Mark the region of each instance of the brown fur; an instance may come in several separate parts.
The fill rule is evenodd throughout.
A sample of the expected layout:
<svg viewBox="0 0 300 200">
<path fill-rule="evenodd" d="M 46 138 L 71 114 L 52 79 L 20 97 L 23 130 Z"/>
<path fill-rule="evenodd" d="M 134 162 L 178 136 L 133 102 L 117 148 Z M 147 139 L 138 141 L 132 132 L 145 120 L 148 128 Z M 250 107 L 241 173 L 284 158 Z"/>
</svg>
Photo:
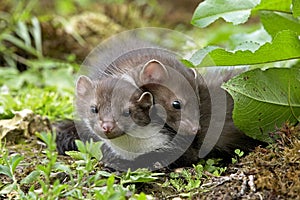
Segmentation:
<svg viewBox="0 0 300 200">
<path fill-rule="evenodd" d="M 153 169 L 162 166 L 184 166 L 194 164 L 202 157 L 215 155 L 229 157 L 237 147 L 247 152 L 260 143 L 246 136 L 234 126 L 232 118 L 233 99 L 220 88 L 221 84 L 236 74 L 232 71 L 210 71 L 201 76 L 182 65 L 174 54 L 165 50 L 151 47 L 147 47 L 142 49 L 127 48 L 132 51 L 119 52 L 120 56 L 115 60 L 100 62 L 96 58 L 97 50 L 86 63 L 90 65 L 83 71 L 91 80 L 93 86 L 83 95 L 77 95 L 77 109 L 79 117 L 84 120 L 79 123 L 77 131 L 81 140 L 104 140 L 103 150 L 104 160 L 108 165 L 121 170 L 129 168 L 147 167 Z M 135 123 L 129 125 L 124 121 L 120 121 L 113 132 L 115 138 L 148 124 L 152 113 L 155 120 L 154 126 L 162 127 L 158 134 L 153 136 L 151 141 L 164 141 L 159 145 L 153 147 L 136 157 L 131 157 L 121 153 L 105 138 L 97 120 L 107 117 L 116 122 L 114 113 L 113 109 L 119 110 L 129 103 L 123 100 L 132 95 L 129 99 L 132 107 L 131 117 Z M 152 107 L 146 106 L 139 106 L 136 100 L 144 92 L 150 92 L 153 97 Z M 223 125 L 222 119 L 212 113 L 213 106 L 226 106 L 220 108 L 226 111 Z M 92 117 L 88 110 L 93 103 L 99 107 L 98 118 Z M 175 110 L 171 103 L 178 100 L 183 101 L 184 110 Z M 118 80 L 123 84 L 117 86 L 117 97 L 120 101 L 112 101 L 112 94 Z M 220 126 L 221 135 L 217 137 L 217 132 L 209 131 L 209 126 Z M 164 116 L 157 105 L 161 105 L 167 115 L 165 124 L 162 120 Z M 143 139 L 138 146 L 144 143 L 146 148 L 153 143 Z M 123 79 L 124 74 L 130 77 L 136 85 L 132 85 L 131 80 Z M 141 73 L 149 74 L 154 77 L 144 78 Z M 125 148 L 130 146 L 130 140 L 124 140 L 129 144 L 122 144 Z M 152 67 L 163 67 L 158 71 L 153 71 Z M 210 93 L 214 93 L 216 99 L 212 101 Z M 66 134 L 62 127 L 59 132 Z M 211 104 L 220 101 L 219 105 Z M 82 88 L 77 88 L 79 94 Z M 149 64 L 151 70 L 146 69 Z M 148 62 L 154 59 L 154 63 Z M 113 49 L 108 51 L 112 53 Z"/>
</svg>

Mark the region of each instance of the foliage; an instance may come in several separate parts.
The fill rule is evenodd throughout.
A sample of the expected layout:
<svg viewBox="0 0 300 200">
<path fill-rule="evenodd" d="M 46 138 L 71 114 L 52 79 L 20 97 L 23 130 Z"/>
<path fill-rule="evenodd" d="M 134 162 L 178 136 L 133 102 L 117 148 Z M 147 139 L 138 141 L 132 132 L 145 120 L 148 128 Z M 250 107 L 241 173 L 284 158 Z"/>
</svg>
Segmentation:
<svg viewBox="0 0 300 200">
<path fill-rule="evenodd" d="M 14 115 L 14 111 L 21 110 L 24 108 L 24 104 L 28 108 L 43 116 L 47 116 L 51 119 L 65 118 L 69 118 L 73 117 L 73 111 L 72 107 L 73 97 L 73 90 L 74 68 L 76 68 L 75 64 L 66 63 L 43 57 L 42 52 L 40 31 L 35 31 L 36 38 L 34 43 L 36 44 L 37 48 L 31 46 L 32 42 L 29 35 L 27 26 L 23 22 L 18 22 L 19 26 L 22 27 L 19 31 L 17 28 L 16 32 L 20 32 L 23 38 L 19 39 L 14 36 L 8 34 L 2 37 L 3 41 L 9 39 L 9 41 L 25 51 L 37 57 L 35 58 L 22 58 L 15 53 L 8 50 L 4 50 L 2 55 L 10 66 L 5 68 L 0 68 L 0 85 L 2 85 L 0 92 L 0 119 L 10 118 Z M 17 68 L 19 60 L 29 67 L 26 71 L 20 72 Z M 39 26 L 36 17 L 34 19 L 37 28 Z"/>
<path fill-rule="evenodd" d="M 33 17 L 31 21 L 33 26 L 31 27 L 22 21 L 18 21 L 14 28 L 14 32 L 6 33 L 5 32 L 0 34 L 0 49 L 3 49 L 3 54 L 1 55 L 5 61 L 4 66 L 9 66 L 9 68 L 3 68 L 0 70 L 0 74 L 4 79 L 0 81 L 0 84 L 4 84 L 3 81 L 12 89 L 19 89 L 27 85 L 32 85 L 41 87 L 50 86 L 56 86 L 60 91 L 72 88 L 74 76 L 73 78 L 74 69 L 78 68 L 70 59 L 69 62 L 60 61 L 50 58 L 44 57 L 42 53 L 41 28 L 37 18 Z M 12 46 L 6 44 L 9 42 Z M 16 49 L 22 52 L 19 52 L 14 49 Z M 53 74 L 50 77 L 49 74 Z M 21 55 L 24 54 L 24 57 Z"/>
<path fill-rule="evenodd" d="M 25 58 L 27 57 L 34 58 L 43 59 L 42 46 L 42 40 L 41 29 L 39 20 L 35 17 L 31 15 L 33 9 L 37 1 L 32 1 L 27 3 L 26 1 L 18 1 L 20 2 L 15 2 L 16 4 L 15 8 L 10 11 L 0 13 L 0 18 L 4 19 L 5 25 L 0 33 L 0 47 L 2 55 L 1 56 L 5 61 L 4 65 L 17 68 L 17 62 L 24 64 L 28 64 L 29 59 Z M 21 56 L 21 52 L 26 52 L 27 56 L 26 57 Z"/>
<path fill-rule="evenodd" d="M 187 169 L 189 168 L 180 170 L 182 171 L 176 172 L 171 172 L 170 175 L 170 180 L 166 181 L 164 184 L 165 188 L 167 186 L 171 186 L 175 188 L 177 192 L 181 192 L 180 196 L 188 197 L 193 196 L 194 193 L 199 193 L 199 189 L 202 186 L 204 177 L 209 178 L 207 175 L 207 172 L 212 174 L 215 176 L 219 176 L 226 171 L 227 168 L 218 166 L 218 164 L 219 160 L 213 159 L 209 159 L 207 160 L 201 160 L 198 164 L 193 166 L 193 168 Z M 203 188 L 202 191 L 206 191 Z"/>
<path fill-rule="evenodd" d="M 231 159 L 232 160 L 232 164 L 233 164 L 237 163 L 240 158 L 244 155 L 244 152 L 239 149 L 237 149 L 233 152 L 236 154 L 236 157 Z"/>
<path fill-rule="evenodd" d="M 68 61 L 63 61 L 52 58 L 45 57 L 43 54 L 42 34 L 40 21 L 37 17 L 33 16 L 33 9 L 35 8 L 37 1 L 16 1 L 16 6 L 10 10 L 0 12 L 0 18 L 6 23 L 2 28 L 4 30 L 0 32 L 0 77 L 1 75 L 0 84 L 1 88 L 0 103 L 0 119 L 13 117 L 14 111 L 23 109 L 25 105 L 39 114 L 48 116 L 50 119 L 72 117 L 72 108 L 69 106 L 72 100 L 74 73 L 78 68 L 78 65 L 74 63 L 74 58 L 70 57 Z M 11 4 L 5 1 L 4 4 Z"/>
<path fill-rule="evenodd" d="M 138 199 L 143 200 L 148 198 L 143 192 L 137 193 L 136 184 L 141 183 L 145 184 L 150 183 L 156 184 L 163 188 L 171 188 L 184 197 L 190 196 L 201 191 L 205 191 L 205 189 L 199 190 L 205 179 L 210 177 L 208 173 L 219 176 L 227 169 L 218 165 L 218 160 L 209 159 L 203 160 L 192 168 L 188 169 L 183 169 L 179 172 L 173 172 L 169 175 L 161 172 L 152 172 L 145 169 L 139 169 L 135 171 L 129 170 L 121 174 L 116 174 L 106 171 L 102 171 L 98 160 L 93 158 L 93 151 L 90 149 L 98 148 L 101 143 L 97 142 L 89 142 L 86 146 L 80 141 L 78 141 L 80 152 L 69 152 L 72 157 L 77 160 L 68 165 L 67 162 L 59 160 L 56 150 L 55 141 L 55 135 L 48 133 L 42 133 L 37 135 L 42 141 L 46 143 L 47 147 L 43 152 L 46 157 L 40 160 L 40 164 L 33 166 L 26 176 L 21 181 L 16 169 L 24 172 L 31 163 L 26 164 L 23 156 L 16 154 L 13 156 L 9 156 L 5 146 L 0 146 L 3 155 L 0 159 L 0 173 L 12 180 L 0 183 L 0 197 L 6 197 L 11 195 L 15 198 L 24 199 L 55 199 L 59 198 L 90 199 L 108 199 L 112 198 L 121 199 Z M 162 177 L 169 177 L 160 184 Z"/>
<path fill-rule="evenodd" d="M 107 199 L 111 198 L 122 199 L 127 199 L 129 190 L 133 191 L 131 196 L 135 199 L 146 199 L 144 194 L 139 195 L 134 193 L 134 186 L 129 184 L 137 181 L 138 180 L 145 182 L 158 179 L 155 177 L 161 174 L 142 171 L 132 172 L 128 172 L 123 176 L 117 176 L 108 172 L 97 170 L 98 161 L 91 158 L 91 155 L 86 156 L 71 166 L 62 162 L 58 162 L 55 141 L 55 135 L 48 133 L 41 133 L 43 134 L 38 134 L 39 138 L 46 143 L 48 148 L 45 151 L 46 158 L 29 173 L 25 178 L 20 181 L 15 175 L 16 168 L 25 168 L 21 162 L 25 157 L 19 155 L 19 154 L 9 157 L 8 150 L 0 160 L 0 170 L 0 174 L 5 175 L 13 181 L 4 185 L 0 185 L 0 197 L 4 195 L 15 195 L 16 198 L 25 199 L 41 199 L 39 198 L 47 199 L 68 198 L 83 199 L 87 198 L 98 199 Z M 59 178 L 59 175 L 65 175 L 69 181 L 65 182 Z M 27 185 L 31 185 L 28 192 L 24 192 L 23 189 Z M 84 149 L 84 151 L 79 153 L 83 155 L 87 155 L 87 149 Z M 94 145 L 99 146 L 98 142 L 90 145 Z M 1 147 L 1 149 L 6 147 Z"/>
<path fill-rule="evenodd" d="M 213 66 L 222 66 L 243 65 L 247 65 L 260 64 L 279 61 L 290 60 L 300 58 L 300 48 L 298 35 L 294 32 L 289 30 L 283 30 L 278 33 L 272 41 L 272 43 L 267 43 L 261 46 L 256 51 L 252 52 L 252 43 L 247 44 L 242 47 L 249 49 L 238 50 L 234 52 L 230 52 L 218 47 L 214 47 L 210 46 L 200 50 L 193 55 L 189 61 L 191 63 L 196 66 L 202 67 Z"/>
<path fill-rule="evenodd" d="M 234 25 L 246 22 L 250 15 L 251 11 L 259 2 L 259 0 L 243 0 L 242 2 L 238 0 L 206 0 L 197 7 L 194 13 L 193 19 L 192 20 L 192 24 L 193 24 L 202 28 L 207 26 L 216 20 L 221 17 L 222 18 L 228 22 L 232 22 Z"/>
<path fill-rule="evenodd" d="M 253 137 L 263 141 L 270 141 L 269 132 L 273 131 L 275 126 L 274 125 L 280 126 L 287 120 L 292 123 L 300 121 L 300 70 L 291 68 L 285 68 L 281 69 L 277 68 L 273 68 L 265 71 L 258 69 L 252 70 L 244 73 L 227 82 L 227 83 L 222 86 L 231 94 L 235 101 L 235 109 L 233 115 L 234 120 L 236 125 L 242 129 L 245 133 L 249 134 Z"/>
<path fill-rule="evenodd" d="M 86 142 L 85 144 L 81 141 L 80 140 L 76 140 L 75 142 L 77 147 L 79 151 L 70 151 L 65 153 L 75 159 L 82 160 L 85 162 L 89 162 L 93 156 L 96 160 L 100 161 L 101 160 L 103 156 L 101 151 L 101 147 L 103 143 L 104 142 L 98 141 L 100 142 L 92 142 L 92 139 L 90 142 Z"/>
<path fill-rule="evenodd" d="M 227 22 L 231 22 L 237 24 L 245 23 L 248 19 L 252 11 L 263 10 L 269 10 L 285 12 L 290 12 L 291 0 L 281 1 L 283 0 L 260 0 L 262 1 L 257 0 L 253 1 L 247 0 L 236 0 L 232 1 L 226 0 L 207 0 L 199 4 L 194 13 L 192 20 L 192 24 L 203 28 L 212 23 L 219 18 L 224 18 Z M 297 10 L 297 6 L 293 6 L 293 10 Z M 238 12 L 238 17 L 236 16 Z M 295 2 L 292 3 L 295 4 Z"/>
<path fill-rule="evenodd" d="M 231 52 L 218 47 L 207 47 L 196 52 L 189 61 L 189 62 L 195 66 L 227 66 L 238 65 L 255 64 L 295 59 L 300 57 L 300 45 L 298 36 L 300 31 L 300 21 L 298 18 L 294 18 L 292 12 L 286 13 L 286 7 L 291 5 L 286 1 L 278 1 L 276 5 L 283 5 L 280 7 L 272 7 L 273 4 L 268 4 L 267 0 L 261 2 L 256 8 L 254 3 L 247 2 L 250 4 L 254 4 L 248 8 L 251 8 L 253 12 L 258 11 L 264 29 L 271 35 L 273 39 L 271 43 L 261 44 L 259 49 L 253 52 L 250 45 L 254 42 L 251 37 L 249 41 L 243 41 L 243 43 L 248 43 L 248 49 L 246 44 L 243 50 L 238 50 Z M 223 13 L 224 4 L 232 6 L 231 10 L 242 12 L 246 11 L 239 7 L 246 2 L 237 0 L 236 3 L 226 3 L 226 0 L 207 0 L 200 4 L 196 10 L 192 22 L 196 26 L 204 27 L 213 22 L 214 20 L 211 21 L 207 24 L 199 23 L 195 23 L 195 20 L 199 18 L 201 19 L 206 17 L 197 17 L 197 13 L 201 12 L 202 9 L 206 9 L 206 3 L 214 7 L 214 10 L 207 10 L 210 15 L 214 16 L 216 11 L 218 16 L 224 17 L 224 15 L 230 14 L 234 20 L 238 20 L 237 24 L 243 23 L 246 21 L 236 17 L 235 13 Z M 266 40 L 265 43 L 269 41 Z"/>
<path fill-rule="evenodd" d="M 150 172 L 149 170 L 145 169 L 138 169 L 135 171 L 131 172 L 131 171 L 129 168 L 128 171 L 119 178 L 121 178 L 121 182 L 119 182 L 123 185 L 125 184 L 140 183 L 144 183 L 151 182 L 157 180 L 159 176 L 165 175 L 164 173 L 160 173 Z"/>
<path fill-rule="evenodd" d="M 8 176 L 13 181 L 12 183 L 7 185 L 3 188 L 1 189 L 0 194 L 5 194 L 17 189 L 20 190 L 20 188 L 17 182 L 19 182 L 14 174 L 16 168 L 23 159 L 23 157 L 19 155 L 15 155 L 10 158 L 9 158 L 7 153 L 6 153 L 3 160 L 5 163 L 4 165 L 0 165 L 0 174 L 2 174 Z"/>
<path fill-rule="evenodd" d="M 73 98 L 73 94 L 71 93 L 65 92 L 61 94 L 54 92 L 54 88 L 49 87 L 43 88 L 37 88 L 33 86 L 28 87 L 18 91 L 10 90 L 7 87 L 3 86 L 0 91 L 0 119 L 6 119 L 14 117 L 14 111 L 16 111 L 24 109 L 24 105 L 26 105 L 26 108 L 33 110 L 38 114 L 42 116 L 47 116 L 51 119 L 66 118 L 73 118 L 73 110 L 72 106 Z"/>
<path fill-rule="evenodd" d="M 260 37 L 252 32 L 250 37 L 244 34 L 234 37 L 237 41 L 234 50 L 225 49 L 217 46 L 208 46 L 195 52 L 190 59 L 184 61 L 187 65 L 200 67 L 209 66 L 221 66 L 250 65 L 261 68 L 284 67 L 295 67 L 292 69 L 270 69 L 263 71 L 258 69 L 243 73 L 222 86 L 234 97 L 235 105 L 233 115 L 235 125 L 241 130 L 250 136 L 257 139 L 270 142 L 269 132 L 275 129 L 275 126 L 280 126 L 287 121 L 294 123 L 300 120 L 300 99 L 299 95 L 300 81 L 299 61 L 295 60 L 300 58 L 300 20 L 298 17 L 299 4 L 295 1 L 275 0 L 248 1 L 236 0 L 234 2 L 225 0 L 207 0 L 199 4 L 193 16 L 192 22 L 195 26 L 204 27 L 212 23 L 218 18 L 222 18 L 226 21 L 235 24 L 241 24 L 246 22 L 252 12 L 253 16 L 257 13 L 263 27 L 254 32 L 263 33 L 264 37 Z"/>
</svg>

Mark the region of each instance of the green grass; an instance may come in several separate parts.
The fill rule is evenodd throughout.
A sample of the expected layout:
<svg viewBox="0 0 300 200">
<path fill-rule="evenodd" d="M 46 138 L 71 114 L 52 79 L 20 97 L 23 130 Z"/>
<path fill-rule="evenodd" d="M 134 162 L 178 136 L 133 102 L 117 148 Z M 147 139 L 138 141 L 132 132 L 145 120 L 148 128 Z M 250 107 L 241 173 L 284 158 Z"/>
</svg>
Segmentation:
<svg viewBox="0 0 300 200">
<path fill-rule="evenodd" d="M 95 149 L 99 149 L 101 143 L 89 143 L 85 146 L 81 141 L 77 141 L 80 151 L 71 153 L 72 161 L 64 160 L 58 157 L 55 144 L 55 135 L 48 133 L 44 133 L 36 135 L 48 146 L 36 155 L 42 160 L 37 164 L 32 164 L 36 161 L 26 159 L 28 154 L 15 153 L 14 155 L 10 155 L 8 150 L 3 143 L 0 143 L 0 174 L 6 178 L 0 178 L 0 197 L 7 197 L 12 196 L 19 199 L 56 199 L 60 198 L 73 199 L 137 199 L 142 200 L 146 199 L 146 195 L 137 189 L 137 184 L 154 184 L 167 190 L 174 191 L 183 197 L 191 196 L 195 193 L 198 193 L 205 190 L 199 188 L 208 177 L 204 172 L 207 171 L 218 176 L 225 171 L 226 168 L 216 167 L 216 160 L 208 160 L 189 169 L 184 169 L 180 172 L 165 173 L 151 172 L 145 169 L 140 169 L 117 174 L 107 171 L 103 171 L 98 159 L 94 158 L 93 154 Z M 21 174 L 18 171 L 28 172 Z"/>
<path fill-rule="evenodd" d="M 23 88 L 18 91 L 2 91 L 2 94 L 0 96 L 0 119 L 8 119 L 14 117 L 14 111 L 19 111 L 26 108 L 32 110 L 37 114 L 43 116 L 47 116 L 51 120 L 56 120 L 66 118 L 73 118 L 73 100 L 74 98 L 72 92 L 65 92 L 61 94 L 57 92 L 52 88 L 38 88 L 31 86 L 32 87 Z"/>
</svg>

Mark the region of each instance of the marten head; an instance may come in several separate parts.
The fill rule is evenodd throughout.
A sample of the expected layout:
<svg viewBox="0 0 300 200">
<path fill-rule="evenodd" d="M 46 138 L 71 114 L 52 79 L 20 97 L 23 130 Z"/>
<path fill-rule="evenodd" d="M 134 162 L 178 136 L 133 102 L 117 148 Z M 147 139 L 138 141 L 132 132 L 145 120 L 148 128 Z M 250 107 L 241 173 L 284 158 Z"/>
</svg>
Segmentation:
<svg viewBox="0 0 300 200">
<path fill-rule="evenodd" d="M 192 87 L 192 83 L 195 78 L 195 74 L 189 68 L 184 71 L 177 71 L 175 66 L 169 66 L 170 63 L 153 59 L 145 63 L 140 72 L 139 77 L 139 81 L 141 82 L 143 90 L 151 92 L 154 98 L 154 103 L 160 105 L 164 108 L 167 115 L 166 123 L 176 131 L 177 133 L 185 135 L 194 135 L 198 132 L 199 128 L 199 104 L 196 92 L 196 89 Z M 179 62 L 172 61 L 172 65 L 173 64 L 181 65 Z M 184 73 L 190 73 L 187 79 Z"/>
<path fill-rule="evenodd" d="M 151 121 L 149 113 L 153 103 L 153 98 L 151 92 L 144 92 L 131 83 L 127 81 L 114 78 L 110 78 L 94 81 L 85 76 L 80 76 L 77 82 L 76 91 L 76 108 L 79 116 L 82 120 L 86 121 L 90 128 L 99 136 L 105 139 L 112 139 L 120 136 L 130 131 L 137 126 L 143 127 L 149 124 Z"/>
<path fill-rule="evenodd" d="M 111 78 L 106 78 L 93 81 L 89 78 L 85 76 L 80 76 L 77 82 L 76 89 L 76 108 L 79 118 L 83 121 L 89 132 L 91 132 L 99 139 L 105 142 L 122 157 L 128 159 L 133 159 L 138 156 L 147 152 L 153 151 L 160 148 L 169 142 L 169 135 L 162 131 L 166 115 L 153 105 L 153 97 L 151 93 L 140 89 L 132 82 L 131 77 L 123 77 L 123 79 Z"/>
</svg>

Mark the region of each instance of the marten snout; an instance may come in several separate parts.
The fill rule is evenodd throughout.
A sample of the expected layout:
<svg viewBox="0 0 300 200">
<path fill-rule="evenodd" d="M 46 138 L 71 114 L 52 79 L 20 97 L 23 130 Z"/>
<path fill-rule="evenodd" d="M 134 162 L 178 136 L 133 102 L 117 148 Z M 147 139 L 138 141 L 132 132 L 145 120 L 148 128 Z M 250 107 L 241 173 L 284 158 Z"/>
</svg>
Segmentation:
<svg viewBox="0 0 300 200">
<path fill-rule="evenodd" d="M 115 123 L 111 121 L 105 121 L 104 123 L 103 121 L 101 127 L 104 133 L 106 134 L 112 132 L 113 128 L 114 130 L 115 124 Z"/>
<path fill-rule="evenodd" d="M 118 127 L 115 121 L 113 120 L 102 120 L 104 121 L 100 121 L 100 127 L 99 125 L 100 131 L 100 136 L 101 134 L 103 138 L 108 139 L 113 139 L 118 137 L 124 134 L 124 132 L 118 128 Z"/>
</svg>

